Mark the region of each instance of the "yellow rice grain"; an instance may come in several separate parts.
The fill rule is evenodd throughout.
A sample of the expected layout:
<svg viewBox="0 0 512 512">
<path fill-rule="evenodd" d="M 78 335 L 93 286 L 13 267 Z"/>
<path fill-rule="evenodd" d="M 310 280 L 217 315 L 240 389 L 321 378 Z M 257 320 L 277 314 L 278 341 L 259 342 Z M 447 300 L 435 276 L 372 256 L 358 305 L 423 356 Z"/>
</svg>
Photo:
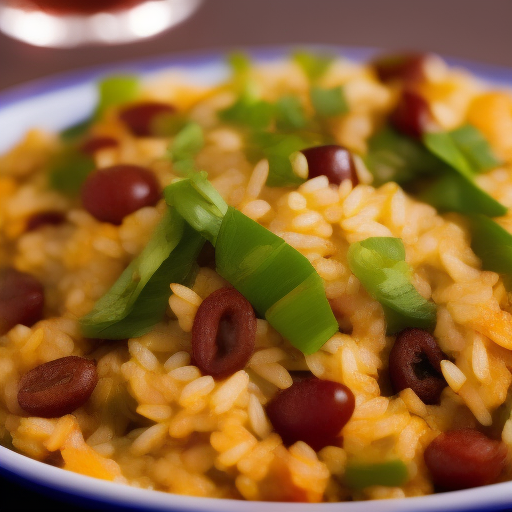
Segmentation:
<svg viewBox="0 0 512 512">
<path fill-rule="evenodd" d="M 268 202 L 260 199 L 251 201 L 242 206 L 241 210 L 245 215 L 254 220 L 260 220 L 271 211 L 271 207 Z"/>
<path fill-rule="evenodd" d="M 240 370 L 223 382 L 213 394 L 211 398 L 211 404 L 215 414 L 221 414 L 228 411 L 236 401 L 242 392 L 246 390 L 249 382 L 249 376 L 245 371 Z"/>
<path fill-rule="evenodd" d="M 184 351 L 179 351 L 174 354 L 168 358 L 164 364 L 164 368 L 168 373 L 178 368 L 186 366 L 190 363 L 191 358 L 189 353 Z"/>
<path fill-rule="evenodd" d="M 171 407 L 167 405 L 139 405 L 136 410 L 137 413 L 153 421 L 158 422 L 163 422 L 171 418 L 173 412 Z M 88 439 L 89 445 L 90 443 Z"/>
<path fill-rule="evenodd" d="M 272 431 L 272 426 L 269 421 L 265 412 L 265 411 L 257 397 L 251 393 L 249 399 L 249 404 L 248 411 L 250 424 L 252 429 L 257 436 L 261 439 L 266 439 Z"/>
<path fill-rule="evenodd" d="M 65 415 L 58 420 L 50 436 L 45 443 L 45 447 L 50 451 L 55 451 L 59 449 L 64 443 L 68 437 L 71 433 L 75 426 L 75 422 L 71 415 Z"/>
<path fill-rule="evenodd" d="M 264 349 L 256 351 L 251 357 L 249 361 L 248 366 L 252 366 L 271 363 L 275 363 L 287 358 L 287 354 L 282 348 L 276 347 L 271 347 L 273 348 Z"/>
<path fill-rule="evenodd" d="M 470 383 L 467 380 L 460 389 L 458 393 L 463 399 L 466 404 L 480 424 L 486 426 L 490 426 L 492 423 L 492 417 L 485 405 L 476 388 Z"/>
<path fill-rule="evenodd" d="M 129 340 L 128 345 L 129 351 L 133 358 L 144 368 L 149 371 L 155 371 L 159 368 L 159 364 L 158 360 L 154 354 L 139 342 L 135 340 Z"/>
<path fill-rule="evenodd" d="M 168 375 L 174 379 L 181 382 L 188 382 L 192 381 L 201 377 L 201 371 L 195 366 L 188 366 L 182 366 L 170 371 Z"/>
<path fill-rule="evenodd" d="M 161 446 L 167 436 L 169 427 L 166 423 L 161 423 L 152 426 L 147 429 L 135 439 L 130 448 L 131 453 L 135 456 L 141 456 Z"/>
<path fill-rule="evenodd" d="M 179 398 L 179 404 L 185 407 L 189 406 L 195 401 L 209 394 L 215 387 L 215 383 L 214 379 L 209 375 L 205 375 L 207 376 L 200 377 L 188 383 L 183 389 Z"/>
<path fill-rule="evenodd" d="M 250 177 L 246 189 L 246 198 L 248 201 L 253 200 L 259 197 L 267 179 L 269 172 L 269 164 L 267 159 L 262 159 L 256 164 Z"/>
</svg>

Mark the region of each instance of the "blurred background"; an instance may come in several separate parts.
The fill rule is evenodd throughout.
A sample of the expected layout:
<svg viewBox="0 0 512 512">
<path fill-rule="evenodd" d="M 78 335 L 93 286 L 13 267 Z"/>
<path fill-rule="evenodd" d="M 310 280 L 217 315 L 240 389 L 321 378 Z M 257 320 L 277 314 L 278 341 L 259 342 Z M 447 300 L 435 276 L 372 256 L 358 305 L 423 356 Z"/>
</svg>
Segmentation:
<svg viewBox="0 0 512 512">
<path fill-rule="evenodd" d="M 320 43 L 402 49 L 429 50 L 448 56 L 477 60 L 485 63 L 512 66 L 512 0 L 238 0 L 204 0 L 195 12 L 179 24 L 153 37 L 129 44 L 106 46 L 87 46 L 67 49 L 38 48 L 0 34 L 0 90 L 26 81 L 64 71 L 107 63 L 192 50 L 295 43 Z"/>
<path fill-rule="evenodd" d="M 318 43 L 352 46 L 376 47 L 386 50 L 408 50 L 431 51 L 446 56 L 472 60 L 512 68 L 512 0 L 242 0 L 202 0 L 195 11 L 179 23 L 153 37 L 149 37 L 127 44 L 77 46 L 73 48 L 48 48 L 29 45 L 0 33 L 0 91 L 34 79 L 81 68 L 188 51 L 241 48 L 249 46 Z M 30 490 L 4 479 L 0 475 L 0 489 L 4 498 L 8 497 L 15 508 L 26 511 L 30 505 L 47 508 L 53 512 L 69 511 L 70 505 Z M 88 510 L 77 504 L 72 504 L 73 511 Z M 8 2 L 14 0 L 0 0 L 0 7 Z"/>
</svg>

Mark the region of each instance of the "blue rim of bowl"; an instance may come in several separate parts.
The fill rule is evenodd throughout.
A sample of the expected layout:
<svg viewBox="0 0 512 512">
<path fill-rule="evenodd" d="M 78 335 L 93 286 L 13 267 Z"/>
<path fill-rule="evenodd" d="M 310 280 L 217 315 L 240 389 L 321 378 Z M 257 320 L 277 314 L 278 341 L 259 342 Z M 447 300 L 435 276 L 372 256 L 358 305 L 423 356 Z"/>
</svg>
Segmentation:
<svg viewBox="0 0 512 512">
<path fill-rule="evenodd" d="M 151 73 L 170 67 L 200 68 L 208 64 L 222 63 L 227 53 L 233 49 L 220 48 L 212 50 L 199 50 L 126 61 L 80 69 L 75 71 L 65 72 L 19 84 L 0 91 L 0 112 L 8 107 L 27 99 L 33 99 L 41 95 L 81 84 L 88 81 L 96 80 L 103 76 L 118 72 Z M 297 49 L 305 49 L 335 54 L 356 61 L 363 61 L 384 52 L 376 47 L 358 47 L 327 45 L 315 45 L 298 43 L 279 47 L 271 46 L 245 47 L 239 48 L 257 60 L 272 60 L 284 57 Z M 449 65 L 464 68 L 473 74 L 497 85 L 512 87 L 512 68 L 484 63 L 453 57 L 444 57 Z"/>
<path fill-rule="evenodd" d="M 134 510 L 188 512 L 260 512 L 262 506 L 269 507 L 270 512 L 318 512 L 318 506 L 322 507 L 323 512 L 338 512 L 341 505 L 345 512 L 364 512 L 375 508 L 377 512 L 425 512 L 439 510 L 454 512 L 486 511 L 512 509 L 512 481 L 467 490 L 401 499 L 318 504 L 245 502 L 237 500 L 199 498 L 134 488 L 129 486 L 107 482 L 50 466 L 0 446 L 0 476 L 47 495 L 83 506 L 90 505 L 110 510 Z M 0 91 L 0 112 L 21 102 L 94 81 L 106 75 L 117 73 L 134 73 L 147 75 L 172 68 L 199 69 L 209 65 L 223 65 L 226 54 L 234 48 L 219 48 L 214 50 L 183 52 L 142 59 L 121 62 L 71 71 L 32 81 Z M 381 48 L 306 44 L 298 43 L 284 46 L 264 46 L 235 48 L 245 52 L 257 61 L 274 60 L 285 57 L 295 50 L 300 49 L 330 53 L 358 62 L 365 61 L 385 51 Z M 487 64 L 468 60 L 443 56 L 449 65 L 463 68 L 484 81 L 499 87 L 512 88 L 512 68 Z"/>
</svg>

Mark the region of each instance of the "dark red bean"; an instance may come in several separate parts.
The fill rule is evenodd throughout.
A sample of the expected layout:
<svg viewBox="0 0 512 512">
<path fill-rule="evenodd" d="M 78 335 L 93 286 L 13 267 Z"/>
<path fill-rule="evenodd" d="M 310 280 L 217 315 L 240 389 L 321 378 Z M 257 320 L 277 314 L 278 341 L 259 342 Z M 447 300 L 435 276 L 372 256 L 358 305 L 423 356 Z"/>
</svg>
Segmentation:
<svg viewBox="0 0 512 512">
<path fill-rule="evenodd" d="M 43 212 L 38 212 L 30 216 L 27 221 L 26 226 L 26 231 L 33 231 L 47 225 L 51 225 L 56 226 L 64 223 L 66 218 L 64 212 L 54 211 L 47 211 Z"/>
<path fill-rule="evenodd" d="M 336 145 L 326 145 L 322 146 L 312 147 L 301 151 L 306 156 L 309 172 L 308 178 L 310 179 L 324 174 L 332 184 L 339 185 L 344 179 L 350 179 L 355 187 L 358 183 L 358 179 L 353 159 L 350 152 L 342 146 Z"/>
<path fill-rule="evenodd" d="M 389 356 L 389 373 L 392 386 L 395 393 L 407 388 L 411 388 L 425 404 L 437 404 L 442 391 L 447 384 L 441 372 L 440 362 L 448 357 L 440 350 L 435 339 L 429 332 L 415 328 L 411 328 L 403 331 L 398 334 Z"/>
<path fill-rule="evenodd" d="M 507 455 L 507 449 L 504 443 L 490 439 L 477 430 L 467 428 L 443 432 L 429 444 L 424 453 L 424 460 L 435 485 L 444 490 L 457 490 L 487 485 L 496 482 L 505 466 Z"/>
<path fill-rule="evenodd" d="M 119 143 L 118 144 L 118 140 L 112 137 L 104 136 L 97 136 L 87 139 L 80 147 L 80 151 L 84 153 L 92 156 L 96 152 L 103 149 L 117 147 Z"/>
<path fill-rule="evenodd" d="M 393 127 L 400 132 L 411 137 L 419 138 L 426 132 L 432 131 L 436 128 L 436 124 L 430 109 L 429 103 L 417 93 L 409 90 L 404 90 L 395 109 L 391 114 L 389 119 Z"/>
<path fill-rule="evenodd" d="M 4 334 L 17 324 L 31 326 L 42 318 L 44 303 L 44 290 L 41 284 L 37 279 L 30 275 L 19 271 L 13 268 L 2 268 L 0 271 L 0 335 Z"/>
<path fill-rule="evenodd" d="M 421 82 L 426 80 L 428 66 L 435 60 L 439 59 L 437 55 L 418 53 L 405 53 L 401 54 L 380 56 L 371 62 L 371 66 L 373 67 L 381 81 L 387 82 L 394 80 L 400 80 L 408 83 Z"/>
<path fill-rule="evenodd" d="M 72 412 L 84 404 L 90 397 L 98 381 L 96 361 L 76 356 L 68 356 L 45 363 L 34 368 L 24 375 L 20 381 L 18 395 L 18 402 L 21 408 L 30 415 L 48 418 L 59 417 Z"/>
<path fill-rule="evenodd" d="M 158 124 L 160 119 L 172 115 L 175 111 L 174 107 L 169 104 L 151 101 L 140 103 L 135 105 L 129 106 L 124 109 L 119 113 L 119 117 L 134 135 L 139 137 L 158 136 Z"/>
<path fill-rule="evenodd" d="M 290 445 L 298 441 L 304 441 L 317 451 L 336 442 L 341 430 L 353 414 L 355 403 L 354 395 L 349 388 L 342 384 L 313 377 L 308 379 L 296 381 L 287 389 L 280 392 L 267 404 L 266 409 L 269 418 L 275 430 L 281 437 L 285 445 Z"/>
<path fill-rule="evenodd" d="M 244 368 L 253 353 L 256 333 L 256 316 L 250 303 L 234 288 L 226 287 L 215 291 L 203 301 L 197 311 L 192 330 L 192 346 L 194 362 L 203 373 L 218 378 L 224 378 Z"/>
<path fill-rule="evenodd" d="M 81 193 L 82 201 L 85 209 L 98 220 L 118 225 L 122 223 L 124 217 L 143 207 L 156 205 L 161 196 L 160 187 L 155 176 L 150 170 L 137 166 L 124 164 L 97 170 L 89 175 L 82 187 Z"/>
</svg>

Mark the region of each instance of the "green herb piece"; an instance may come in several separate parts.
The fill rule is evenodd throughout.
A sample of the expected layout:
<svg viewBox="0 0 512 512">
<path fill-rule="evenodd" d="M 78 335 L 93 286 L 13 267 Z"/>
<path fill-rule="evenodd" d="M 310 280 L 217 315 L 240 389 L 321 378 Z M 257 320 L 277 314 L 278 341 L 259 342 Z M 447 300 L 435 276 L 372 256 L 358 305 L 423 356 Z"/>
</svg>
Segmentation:
<svg viewBox="0 0 512 512">
<path fill-rule="evenodd" d="M 312 266 L 308 260 L 279 237 L 259 224 L 235 209 L 229 208 L 220 230 L 216 250 L 216 258 L 217 272 L 226 279 L 245 296 L 250 298 L 251 303 L 261 315 L 265 315 L 268 309 L 307 279 L 311 273 Z M 280 268 L 283 261 L 288 263 Z"/>
<path fill-rule="evenodd" d="M 396 487 L 401 486 L 407 482 L 409 476 L 407 466 L 402 460 L 397 459 L 390 461 L 370 464 L 350 462 L 347 465 L 344 477 L 344 481 L 349 488 L 356 489 L 363 489 L 367 487 L 379 485 L 379 486 Z"/>
<path fill-rule="evenodd" d="M 326 297 L 323 282 L 309 261 L 305 257 L 279 237 L 233 208 L 229 208 L 220 229 L 216 246 L 216 260 L 217 272 L 241 292 L 280 334 L 303 353 L 310 354 L 318 350 L 339 328 Z"/>
<path fill-rule="evenodd" d="M 307 124 L 307 120 L 302 106 L 299 99 L 294 96 L 282 96 L 276 103 L 276 124 L 278 129 L 283 130 L 299 130 L 305 128 Z"/>
<path fill-rule="evenodd" d="M 241 76 L 246 75 L 251 68 L 252 65 L 250 57 L 245 53 L 240 51 L 236 51 L 229 54 L 227 58 L 227 61 L 233 72 L 237 76 Z"/>
<path fill-rule="evenodd" d="M 140 91 L 140 82 L 138 76 L 126 75 L 114 75 L 106 78 L 98 83 L 98 90 L 99 96 L 98 103 L 96 108 L 95 117 L 98 118 L 109 108 L 133 101 L 138 95 Z"/>
<path fill-rule="evenodd" d="M 48 170 L 49 187 L 68 195 L 77 195 L 83 183 L 89 174 L 95 169 L 95 165 L 94 161 L 91 157 L 73 149 L 67 149 L 53 159 Z"/>
<path fill-rule="evenodd" d="M 454 171 L 449 171 L 448 173 L 436 180 L 425 188 L 419 195 L 419 199 L 429 203 L 441 212 L 458 212 L 464 214 L 470 214 L 474 213 L 481 214 L 491 217 L 501 216 L 507 213 L 507 208 L 493 198 L 472 181 Z"/>
<path fill-rule="evenodd" d="M 179 214 L 199 233 L 205 238 L 215 245 L 220 228 L 228 207 L 223 198 L 211 184 L 207 179 L 206 173 L 202 172 L 185 179 L 178 180 L 168 186 L 164 190 L 164 195 L 167 203 L 178 211 Z"/>
<path fill-rule="evenodd" d="M 97 87 L 98 98 L 96 107 L 92 116 L 64 130 L 60 134 L 61 138 L 66 141 L 72 141 L 86 134 L 92 125 L 104 112 L 108 108 L 134 100 L 138 96 L 140 89 L 140 83 L 138 77 L 130 75 L 113 75 L 98 82 Z"/>
<path fill-rule="evenodd" d="M 403 135 L 391 128 L 386 126 L 370 138 L 368 142 L 368 151 L 364 158 L 365 164 L 374 177 L 374 185 L 379 186 L 386 182 L 393 181 L 403 184 L 421 176 L 437 174 L 441 171 L 446 169 L 446 165 L 414 139 Z"/>
<path fill-rule="evenodd" d="M 407 327 L 416 327 L 424 329 L 430 329 L 434 326 L 436 319 L 436 308 L 435 304 L 426 300 L 419 294 L 410 281 L 410 269 L 405 260 L 405 249 L 401 239 L 389 237 L 372 237 L 350 245 L 348 253 L 348 261 L 351 270 L 371 296 L 383 305 L 386 321 L 388 334 L 393 334 Z"/>
<path fill-rule="evenodd" d="M 334 55 L 318 54 L 305 51 L 298 51 L 293 56 L 294 62 L 298 64 L 302 70 L 311 82 L 315 82 L 321 78 L 327 71 L 335 60 L 336 58 Z"/>
<path fill-rule="evenodd" d="M 477 173 L 483 172 L 499 165 L 499 161 L 494 155 L 487 141 L 478 129 L 471 125 L 465 125 L 455 130 L 447 132 L 426 133 L 423 137 L 423 141 L 426 147 L 434 154 L 444 161 L 463 175 L 470 179 Z"/>
<path fill-rule="evenodd" d="M 168 151 L 169 156 L 173 163 L 173 168 L 180 173 L 185 174 L 195 170 L 195 165 L 194 158 L 204 145 L 204 137 L 202 128 L 196 123 L 191 122 L 185 125 L 176 135 Z"/>
<path fill-rule="evenodd" d="M 287 134 L 268 132 L 254 133 L 250 141 L 253 149 L 257 148 L 258 158 L 263 157 L 268 159 L 269 165 L 269 171 L 266 186 L 273 187 L 298 186 L 307 179 L 307 161 L 303 155 L 297 153 L 313 144 L 308 141 L 295 134 Z"/>
<path fill-rule="evenodd" d="M 343 114 L 348 113 L 349 109 L 347 101 L 345 96 L 343 87 L 339 86 L 329 89 L 322 88 L 317 86 L 313 86 L 310 91 L 310 98 L 317 115 L 323 118 L 332 117 Z"/>
<path fill-rule="evenodd" d="M 469 215 L 468 218 L 470 226 L 471 236 L 471 246 L 474 252 L 482 261 L 482 269 L 508 275 L 512 275 L 512 235 L 505 229 L 493 220 L 483 215 Z"/>
<path fill-rule="evenodd" d="M 63 141 L 67 142 L 71 142 L 81 137 L 87 133 L 94 122 L 94 118 L 89 118 L 85 120 L 71 126 L 67 128 L 60 132 L 60 136 Z"/>
<path fill-rule="evenodd" d="M 184 219 L 215 246 L 217 272 L 228 281 L 246 297 L 260 314 L 266 316 L 268 321 L 291 343 L 305 353 L 311 353 L 319 349 L 339 328 L 326 297 L 322 280 L 308 260 L 276 235 L 235 209 L 227 206 L 218 193 L 207 180 L 205 172 L 175 182 L 166 188 L 164 192 L 167 203 L 182 214 Z"/>
<path fill-rule="evenodd" d="M 243 91 L 233 105 L 219 112 L 219 118 L 225 122 L 237 124 L 255 130 L 264 130 L 269 126 L 273 118 L 274 112 L 274 106 L 269 102 L 259 99 L 258 95 L 253 84 L 250 83 L 245 86 Z"/>
<path fill-rule="evenodd" d="M 172 282 L 188 283 L 196 267 L 195 261 L 204 242 L 203 238 L 188 225 L 176 211 L 169 209 L 155 230 L 149 242 L 141 253 L 133 260 L 106 294 L 97 301 L 92 311 L 80 319 L 83 336 L 91 338 L 118 339 L 137 337 L 146 333 L 163 318 L 168 304 L 168 299 L 171 293 L 169 286 Z"/>
</svg>

